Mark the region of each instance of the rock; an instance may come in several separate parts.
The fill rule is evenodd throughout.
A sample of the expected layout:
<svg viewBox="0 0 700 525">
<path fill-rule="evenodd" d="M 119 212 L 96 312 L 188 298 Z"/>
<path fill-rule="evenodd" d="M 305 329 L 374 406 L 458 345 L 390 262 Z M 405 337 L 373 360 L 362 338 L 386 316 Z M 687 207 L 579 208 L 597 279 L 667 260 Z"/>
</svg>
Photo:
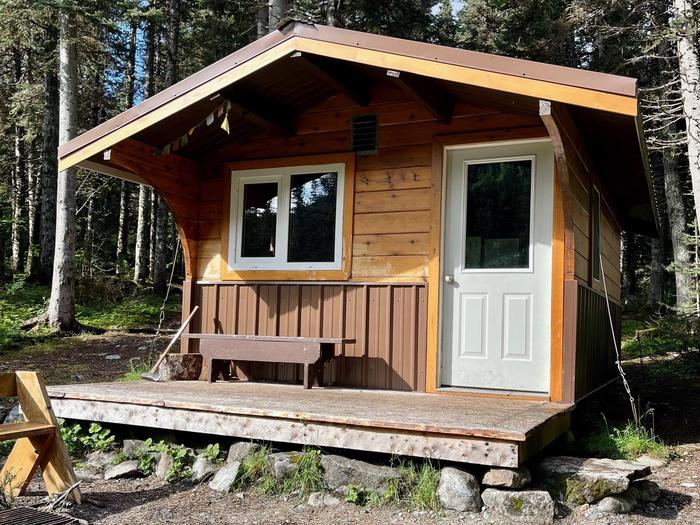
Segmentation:
<svg viewBox="0 0 700 525">
<path fill-rule="evenodd" d="M 166 453 L 162 453 L 158 459 L 156 464 L 155 473 L 156 478 L 163 481 L 167 481 L 169 473 L 174 464 L 174 460 L 172 456 Z"/>
<path fill-rule="evenodd" d="M 656 482 L 649 480 L 640 480 L 631 483 L 627 492 L 639 502 L 656 502 L 660 497 L 660 488 Z"/>
<path fill-rule="evenodd" d="M 4 419 L 3 423 L 9 423 L 20 422 L 25 421 L 25 419 L 19 404 L 13 406 L 7 414 Z"/>
<path fill-rule="evenodd" d="M 120 360 L 122 359 L 121 355 L 117 354 L 109 354 L 111 355 L 106 355 L 105 358 L 107 360 Z"/>
<path fill-rule="evenodd" d="M 240 467 L 240 462 L 231 462 L 222 467 L 214 476 L 207 486 L 214 491 L 228 493 L 231 489 L 237 478 Z"/>
<path fill-rule="evenodd" d="M 537 465 L 537 474 L 548 491 L 558 500 L 573 504 L 593 503 L 607 496 L 623 493 L 628 489 L 631 481 L 650 475 L 651 471 L 649 466 L 633 462 L 620 460 L 581 458 L 562 456 L 546 458 Z"/>
<path fill-rule="evenodd" d="M 637 503 L 635 499 L 626 494 L 624 495 L 620 495 L 608 496 L 599 501 L 597 504 L 591 506 L 586 516 L 621 514 L 628 514 L 633 511 Z"/>
<path fill-rule="evenodd" d="M 482 504 L 478 480 L 470 473 L 450 467 L 442 468 L 438 489 L 438 494 L 441 504 L 446 508 L 459 511 L 463 511 L 480 512 Z"/>
<path fill-rule="evenodd" d="M 482 479 L 482 484 L 491 487 L 498 487 L 516 489 L 525 488 L 531 481 L 531 475 L 529 470 L 523 466 L 517 469 L 492 468 L 487 471 Z"/>
<path fill-rule="evenodd" d="M 144 454 L 147 450 L 146 442 L 142 440 L 132 439 L 125 439 L 122 444 L 122 451 L 127 457 L 132 458 L 138 457 Z"/>
<path fill-rule="evenodd" d="M 308 505 L 315 507 L 330 507 L 339 505 L 340 501 L 338 498 L 330 494 L 321 492 L 316 492 L 311 494 L 308 500 Z"/>
<path fill-rule="evenodd" d="M 659 468 L 667 465 L 669 462 L 666 458 L 666 460 L 658 458 L 653 457 L 648 455 L 643 455 L 635 460 L 638 463 L 649 466 L 651 468 Z"/>
<path fill-rule="evenodd" d="M 195 460 L 192 467 L 192 475 L 190 479 L 191 483 L 202 483 L 212 477 L 218 470 L 216 465 L 203 455 L 199 455 Z"/>
<path fill-rule="evenodd" d="M 554 521 L 555 509 L 554 501 L 548 492 L 539 490 L 518 491 L 500 490 L 488 488 L 481 495 L 485 509 L 484 516 L 489 523 L 500 524 L 506 523 L 513 524 L 551 525 Z"/>
<path fill-rule="evenodd" d="M 74 470 L 77 480 L 82 481 L 92 481 L 104 478 L 102 475 L 102 470 L 100 467 L 93 465 L 86 465 L 79 467 L 75 468 Z"/>
<path fill-rule="evenodd" d="M 117 455 L 115 452 L 107 452 L 93 451 L 88 454 L 85 458 L 84 463 L 89 466 L 93 466 L 102 469 L 112 465 L 112 462 L 116 459 Z"/>
<path fill-rule="evenodd" d="M 293 452 L 281 452 L 268 455 L 265 460 L 269 469 L 273 476 L 277 479 L 283 478 L 294 471 L 298 469 L 300 454 Z"/>
<path fill-rule="evenodd" d="M 159 366 L 157 373 L 161 381 L 176 381 L 197 380 L 200 376 L 202 365 L 202 355 L 197 353 L 185 354 L 178 353 L 167 355 L 164 361 Z"/>
<path fill-rule="evenodd" d="M 256 452 L 260 449 L 260 445 L 256 443 L 243 441 L 243 442 L 234 443 L 230 446 L 227 457 L 227 462 L 238 461 L 242 463 L 246 458 Z"/>
<path fill-rule="evenodd" d="M 139 469 L 139 460 L 129 460 L 109 467 L 104 471 L 104 480 L 124 478 L 134 478 L 143 476 Z"/>
<path fill-rule="evenodd" d="M 390 480 L 398 478 L 398 473 L 396 469 L 386 466 L 380 466 L 335 455 L 322 455 L 321 460 L 321 465 L 324 471 L 323 479 L 326 485 L 330 490 L 345 494 L 350 485 L 361 488 L 383 492 L 387 489 Z"/>
</svg>

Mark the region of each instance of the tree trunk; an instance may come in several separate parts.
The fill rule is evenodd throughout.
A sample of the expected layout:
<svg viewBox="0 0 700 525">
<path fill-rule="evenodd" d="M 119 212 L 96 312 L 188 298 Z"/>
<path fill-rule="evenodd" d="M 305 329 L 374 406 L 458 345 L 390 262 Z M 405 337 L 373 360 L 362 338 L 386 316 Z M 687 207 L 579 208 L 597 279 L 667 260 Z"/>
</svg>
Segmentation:
<svg viewBox="0 0 700 525">
<path fill-rule="evenodd" d="M 135 251 L 134 282 L 139 283 L 144 281 L 148 274 L 148 262 L 147 257 L 148 251 L 148 235 L 147 220 L 149 195 L 148 194 L 148 188 L 144 185 L 140 185 L 139 190 L 138 213 Z"/>
<path fill-rule="evenodd" d="M 180 0 L 167 0 L 167 20 L 166 43 L 166 54 L 167 62 L 165 76 L 165 82 L 167 88 L 177 82 L 178 78 L 178 62 L 180 22 Z"/>
<path fill-rule="evenodd" d="M 36 161 L 36 140 L 30 146 L 30 153 L 28 161 L 28 236 L 27 263 L 26 265 L 30 278 L 34 278 L 39 272 L 39 218 L 41 191 L 39 166 Z"/>
<path fill-rule="evenodd" d="M 15 138 L 14 147 L 14 165 L 12 185 L 12 195 L 11 199 L 12 207 L 11 244 L 12 250 L 11 269 L 15 275 L 24 271 L 24 248 L 26 200 L 26 150 L 24 136 L 24 129 L 16 124 L 14 127 Z"/>
<path fill-rule="evenodd" d="M 160 196 L 156 196 L 156 218 L 154 260 L 153 289 L 156 293 L 160 294 L 164 293 L 167 285 L 166 268 L 166 242 L 168 233 L 167 220 L 167 210 L 165 204 Z"/>
<path fill-rule="evenodd" d="M 326 23 L 328 26 L 335 27 L 337 24 L 337 11 L 336 0 L 327 0 L 326 9 Z"/>
<path fill-rule="evenodd" d="M 665 255 L 664 242 L 665 236 L 660 232 L 659 237 L 655 237 L 651 239 L 651 251 L 650 278 L 648 302 L 650 306 L 655 307 L 662 303 L 664 298 L 665 280 Z"/>
<path fill-rule="evenodd" d="M 270 4 L 269 21 L 269 32 L 275 31 L 283 20 L 286 18 L 289 5 L 289 0 L 271 0 Z"/>
<path fill-rule="evenodd" d="M 152 282 L 154 279 L 156 264 L 155 259 L 156 237 L 157 213 L 157 206 L 158 196 L 154 189 L 150 188 L 149 190 L 150 204 L 150 216 L 149 223 L 150 227 L 149 232 L 149 246 L 148 269 L 148 274 Z"/>
<path fill-rule="evenodd" d="M 678 22 L 676 43 L 679 67 L 681 94 L 683 102 L 683 111 L 686 124 L 686 131 L 688 150 L 688 160 L 694 198 L 696 219 L 700 225 L 700 65 L 697 52 L 693 38 L 693 26 L 694 14 L 691 0 L 673 0 L 673 18 Z"/>
<path fill-rule="evenodd" d="M 115 270 L 117 275 L 121 274 L 124 268 L 126 257 L 128 238 L 129 209 L 130 191 L 129 182 L 125 181 L 121 181 L 120 190 L 120 201 L 117 240 L 116 265 Z"/>
<path fill-rule="evenodd" d="M 71 330 L 75 325 L 74 287 L 75 281 L 75 243 L 76 231 L 75 226 L 76 204 L 76 168 L 70 168 L 58 173 L 55 251 L 51 295 L 48 308 L 48 322 L 51 327 L 61 330 Z M 65 144 L 77 134 L 77 120 L 78 71 L 77 64 L 77 33 L 74 13 L 68 9 L 62 9 L 59 17 L 60 21 L 59 69 L 60 75 L 59 119 L 59 144 Z"/>
<path fill-rule="evenodd" d="M 622 238 L 622 300 L 623 304 L 626 308 L 634 310 L 637 305 L 637 282 L 635 268 L 637 257 L 637 253 L 634 234 L 623 231 Z"/>
<path fill-rule="evenodd" d="M 256 16 L 257 32 L 257 37 L 260 38 L 264 36 L 268 33 L 269 23 L 269 4 L 265 1 L 257 10 Z"/>
<path fill-rule="evenodd" d="M 81 272 L 84 277 L 92 277 L 93 273 L 94 236 L 94 228 L 93 224 L 94 214 L 94 198 L 91 196 L 88 201 L 87 208 L 84 237 L 83 238 L 83 263 Z"/>
<path fill-rule="evenodd" d="M 691 255 L 687 242 L 686 233 L 687 220 L 684 200 L 676 153 L 670 148 L 664 148 L 663 156 L 664 185 L 669 222 L 669 230 L 673 251 L 676 288 L 676 307 L 686 311 L 694 302 L 694 292 L 692 279 L 690 275 Z"/>
<path fill-rule="evenodd" d="M 49 65 L 45 73 L 44 82 L 43 126 L 42 135 L 40 178 L 41 190 L 40 239 L 39 271 L 37 277 L 38 281 L 47 285 L 52 282 L 53 260 L 55 244 L 56 196 L 57 191 L 56 184 L 59 115 L 58 116 L 59 94 L 59 83 L 56 68 Z M 54 56 L 58 42 L 58 31 L 51 26 L 48 30 L 47 44 L 44 51 L 47 56 Z"/>
</svg>

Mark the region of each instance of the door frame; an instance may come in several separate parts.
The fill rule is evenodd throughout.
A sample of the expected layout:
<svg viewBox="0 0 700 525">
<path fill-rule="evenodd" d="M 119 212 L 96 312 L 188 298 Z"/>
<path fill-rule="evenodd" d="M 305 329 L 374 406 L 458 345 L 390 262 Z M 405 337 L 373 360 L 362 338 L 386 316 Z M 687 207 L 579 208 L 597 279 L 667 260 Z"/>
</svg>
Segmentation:
<svg viewBox="0 0 700 525">
<path fill-rule="evenodd" d="M 428 375 L 426 379 L 427 391 L 435 393 L 477 395 L 541 400 L 550 399 L 551 391 L 551 370 L 550 377 L 549 394 L 525 394 L 521 392 L 511 393 L 502 390 L 494 391 L 464 387 L 445 387 L 441 386 L 442 368 L 443 296 L 442 292 L 444 277 L 444 254 L 446 209 L 445 202 L 447 171 L 447 158 L 448 152 L 454 150 L 499 147 L 513 145 L 552 143 L 552 139 L 538 132 L 538 136 L 520 139 L 498 141 L 474 142 L 450 141 L 448 137 L 444 137 L 445 141 L 435 141 L 433 147 L 433 176 L 439 177 L 439 212 L 439 222 L 435 220 L 439 225 L 439 232 L 438 255 L 436 263 L 437 268 L 433 268 L 434 275 L 429 280 L 429 293 L 431 288 L 436 297 L 435 305 L 429 305 L 429 324 L 431 306 L 437 309 L 433 314 L 436 322 L 434 338 L 435 344 L 433 355 L 434 359 L 431 367 L 431 345 L 428 341 L 428 357 L 426 371 Z M 557 175 L 557 168 L 555 162 L 553 175 L 554 181 L 553 191 L 555 201 L 558 188 L 556 183 Z M 551 308 L 551 316 L 555 316 L 555 309 Z M 554 349 L 550 347 L 550 359 Z M 554 249 L 551 256 L 555 256 Z M 436 154 L 440 157 L 435 159 Z"/>
</svg>

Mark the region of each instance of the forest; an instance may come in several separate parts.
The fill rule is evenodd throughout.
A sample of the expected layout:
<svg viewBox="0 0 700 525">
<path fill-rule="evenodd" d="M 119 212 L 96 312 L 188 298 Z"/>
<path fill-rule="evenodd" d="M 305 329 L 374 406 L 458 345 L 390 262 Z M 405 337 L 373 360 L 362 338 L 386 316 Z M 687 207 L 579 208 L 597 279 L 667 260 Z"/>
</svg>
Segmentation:
<svg viewBox="0 0 700 525">
<path fill-rule="evenodd" d="M 174 256 L 178 248 L 176 229 L 163 201 L 149 188 L 80 170 L 63 178 L 57 174 L 56 150 L 60 142 L 104 121 L 269 32 L 287 17 L 319 23 L 638 78 L 654 189 L 660 220 L 658 238 L 623 233 L 623 300 L 626 311 L 699 311 L 697 202 L 700 198 L 700 116 L 698 49 L 698 5 L 690 0 L 527 0 L 512 2 L 497 0 L 440 1 L 422 0 L 387 0 L 274 1 L 268 5 L 251 0 L 118 0 L 1 0 L 0 5 L 0 132 L 5 139 L 0 144 L 0 283 L 34 283 L 48 287 L 57 268 L 63 288 L 50 295 L 71 297 L 80 283 L 108 279 L 163 294 L 171 271 L 182 277 L 182 259 Z M 69 305 L 67 317 L 50 321 L 57 327 L 70 328 L 74 315 Z M 57 225 L 61 241 L 57 251 Z"/>
</svg>

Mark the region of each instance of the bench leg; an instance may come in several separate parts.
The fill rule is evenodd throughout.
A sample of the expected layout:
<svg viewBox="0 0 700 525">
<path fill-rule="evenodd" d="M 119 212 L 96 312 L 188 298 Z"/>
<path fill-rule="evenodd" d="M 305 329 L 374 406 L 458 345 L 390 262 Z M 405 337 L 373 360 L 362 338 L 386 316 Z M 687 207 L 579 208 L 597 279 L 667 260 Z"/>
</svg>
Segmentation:
<svg viewBox="0 0 700 525">
<path fill-rule="evenodd" d="M 304 366 L 303 381 L 303 388 L 306 389 L 310 389 L 312 384 L 311 375 L 311 368 L 309 364 L 305 362 Z"/>
<path fill-rule="evenodd" d="M 214 366 L 215 368 L 214 361 L 214 360 L 210 358 L 206 358 L 206 365 L 208 365 L 207 377 L 207 381 L 210 383 L 214 382 L 215 378 L 216 378 L 215 373 Z"/>
</svg>

